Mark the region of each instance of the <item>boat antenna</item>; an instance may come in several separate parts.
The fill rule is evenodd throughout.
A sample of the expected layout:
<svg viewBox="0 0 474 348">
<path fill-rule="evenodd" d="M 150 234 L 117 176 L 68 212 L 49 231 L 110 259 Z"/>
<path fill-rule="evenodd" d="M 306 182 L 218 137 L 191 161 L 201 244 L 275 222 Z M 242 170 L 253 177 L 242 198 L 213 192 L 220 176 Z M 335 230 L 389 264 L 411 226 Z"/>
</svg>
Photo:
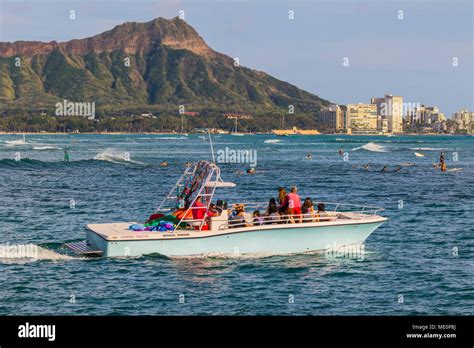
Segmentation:
<svg viewBox="0 0 474 348">
<path fill-rule="evenodd" d="M 209 140 L 211 149 L 212 159 L 213 163 L 216 163 L 215 160 L 214 150 L 211 136 L 209 128 L 208 130 Z"/>
</svg>

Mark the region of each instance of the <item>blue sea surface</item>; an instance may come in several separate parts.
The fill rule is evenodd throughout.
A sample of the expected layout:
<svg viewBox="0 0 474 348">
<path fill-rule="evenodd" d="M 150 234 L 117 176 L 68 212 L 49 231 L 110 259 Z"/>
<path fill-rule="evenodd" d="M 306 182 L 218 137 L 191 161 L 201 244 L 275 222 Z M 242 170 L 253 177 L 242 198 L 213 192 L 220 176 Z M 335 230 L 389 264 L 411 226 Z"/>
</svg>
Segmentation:
<svg viewBox="0 0 474 348">
<path fill-rule="evenodd" d="M 68 135 L 30 134 L 23 143 L 21 135 L 0 135 L 0 242 L 1 246 L 35 245 L 41 247 L 38 260 L 4 256 L 0 260 L 0 315 L 388 315 L 474 315 L 474 199 L 474 140 L 467 136 L 358 136 L 330 135 L 275 137 L 270 135 L 235 136 L 219 135 L 213 137 L 215 150 L 257 150 L 257 172 L 253 175 L 243 174 L 249 164 L 221 164 L 223 179 L 239 184 L 236 188 L 219 191 L 216 197 L 230 201 L 265 201 L 276 196 L 278 187 L 297 185 L 302 197 L 311 196 L 313 200 L 382 206 L 389 220 L 367 239 L 363 258 L 329 258 L 323 253 L 261 257 L 228 257 L 168 258 L 158 255 L 129 258 L 83 258 L 70 255 L 62 246 L 63 242 L 84 240 L 86 223 L 122 221 L 143 221 L 151 214 L 185 168 L 184 162 L 210 158 L 209 143 L 197 136 L 144 134 L 128 135 Z M 441 151 L 445 151 L 448 168 L 463 168 L 462 172 L 443 172 L 433 169 Z M 70 163 L 63 162 L 63 149 L 69 149 Z M 169 167 L 159 167 L 163 160 L 168 161 Z M 415 157 L 414 152 L 423 153 L 425 157 Z M 312 154 L 312 160 L 306 160 L 306 154 Z M 380 172 L 386 165 L 390 172 Z M 340 157 L 339 149 L 348 154 Z"/>
</svg>

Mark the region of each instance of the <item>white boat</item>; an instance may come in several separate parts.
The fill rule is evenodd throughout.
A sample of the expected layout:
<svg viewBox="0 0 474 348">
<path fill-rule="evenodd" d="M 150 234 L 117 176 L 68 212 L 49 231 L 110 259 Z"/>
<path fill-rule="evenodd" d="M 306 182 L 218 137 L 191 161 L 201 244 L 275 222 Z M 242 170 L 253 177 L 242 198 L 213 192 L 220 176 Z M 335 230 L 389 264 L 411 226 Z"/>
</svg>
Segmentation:
<svg viewBox="0 0 474 348">
<path fill-rule="evenodd" d="M 233 136 L 243 136 L 246 134 L 237 131 L 237 120 L 239 119 L 235 118 L 235 124 L 230 134 Z"/>
<path fill-rule="evenodd" d="M 204 208 L 208 209 L 217 189 L 236 187 L 234 183 L 224 182 L 220 175 L 220 169 L 214 162 L 198 161 L 192 166 L 188 167 L 154 213 L 169 214 L 176 210 L 177 204 L 184 205 L 182 217 L 176 220 L 172 230 L 160 231 L 133 231 L 128 228 L 137 222 L 119 222 L 92 224 L 87 224 L 86 242 L 66 243 L 65 246 L 80 254 L 100 255 L 108 257 L 137 256 L 156 253 L 171 257 L 216 254 L 232 255 L 261 254 L 267 255 L 303 253 L 312 251 L 344 248 L 350 246 L 362 246 L 371 233 L 388 219 L 377 214 L 382 208 L 333 203 L 326 203 L 326 212 L 316 217 L 304 219 L 300 222 L 293 216 L 281 216 L 277 222 L 270 217 L 264 217 L 262 222 L 255 225 L 252 221 L 252 211 L 257 210 L 264 211 L 268 203 L 237 203 L 245 207 L 245 222 L 234 224 L 229 218 L 232 209 L 224 209 L 217 216 L 195 219 L 191 216 L 194 209 L 202 209 L 194 206 L 197 197 L 201 197 Z M 235 203 L 228 208 L 236 207 Z"/>
</svg>

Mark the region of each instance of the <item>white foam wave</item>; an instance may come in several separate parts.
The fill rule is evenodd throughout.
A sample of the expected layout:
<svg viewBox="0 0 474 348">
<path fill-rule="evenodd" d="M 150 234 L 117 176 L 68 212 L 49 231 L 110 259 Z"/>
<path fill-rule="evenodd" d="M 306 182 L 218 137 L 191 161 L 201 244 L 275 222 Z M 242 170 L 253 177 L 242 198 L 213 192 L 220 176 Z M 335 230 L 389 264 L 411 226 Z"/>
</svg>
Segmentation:
<svg viewBox="0 0 474 348">
<path fill-rule="evenodd" d="M 63 148 L 52 146 L 35 146 L 34 145 L 33 150 L 60 150 Z"/>
<path fill-rule="evenodd" d="M 144 165 L 145 163 L 137 161 L 132 160 L 128 152 L 121 152 L 109 150 L 106 150 L 94 156 L 93 159 L 96 160 L 109 162 L 117 164 L 125 164 L 129 163 L 134 164 L 139 164 Z"/>
<path fill-rule="evenodd" d="M 437 151 L 446 150 L 442 148 L 438 148 L 422 147 L 419 147 L 415 148 L 410 148 L 410 150 L 419 151 Z"/>
<path fill-rule="evenodd" d="M 278 256 L 278 254 L 270 253 L 252 253 L 246 254 L 232 253 L 228 253 L 215 252 L 211 253 L 199 254 L 194 255 L 184 256 L 173 256 L 169 258 L 176 259 L 252 259 L 265 258 L 273 256 Z"/>
<path fill-rule="evenodd" d="M 178 137 L 158 137 L 152 139 L 161 140 L 178 140 L 189 139 L 185 136 L 182 136 Z"/>
<path fill-rule="evenodd" d="M 268 139 L 270 140 L 265 140 L 264 143 L 273 143 L 271 144 L 275 143 L 278 143 L 282 141 L 283 140 L 277 139 Z"/>
<path fill-rule="evenodd" d="M 5 141 L 5 145 L 3 145 L 7 147 L 22 146 L 27 145 L 30 143 L 24 140 L 20 139 L 21 140 L 17 140 Z"/>
<path fill-rule="evenodd" d="M 387 152 L 390 150 L 385 146 L 381 145 L 371 142 L 370 142 L 360 147 L 354 148 L 353 147 L 352 151 L 362 150 L 366 150 L 372 152 Z"/>
</svg>

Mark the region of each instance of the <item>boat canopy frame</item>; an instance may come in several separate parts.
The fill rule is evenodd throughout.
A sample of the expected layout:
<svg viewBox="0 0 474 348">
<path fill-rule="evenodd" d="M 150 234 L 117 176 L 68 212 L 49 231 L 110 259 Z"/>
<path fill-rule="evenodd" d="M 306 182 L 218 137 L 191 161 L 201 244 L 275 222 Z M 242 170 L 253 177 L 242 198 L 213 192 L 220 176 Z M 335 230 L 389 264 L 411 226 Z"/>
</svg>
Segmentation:
<svg viewBox="0 0 474 348">
<path fill-rule="evenodd" d="M 207 216 L 216 188 L 221 187 L 234 187 L 235 184 L 222 181 L 220 169 L 215 163 L 204 160 L 196 161 L 192 166 L 187 167 L 185 171 L 181 176 L 155 211 L 157 213 L 163 213 L 171 211 L 175 209 L 184 209 L 182 216 L 176 225 L 178 229 L 182 223 L 188 224 L 201 231 L 206 223 Z M 199 209 L 205 209 L 206 213 L 201 219 L 187 218 L 190 212 Z M 204 205 L 200 207 L 193 206 L 200 196 Z"/>
</svg>

